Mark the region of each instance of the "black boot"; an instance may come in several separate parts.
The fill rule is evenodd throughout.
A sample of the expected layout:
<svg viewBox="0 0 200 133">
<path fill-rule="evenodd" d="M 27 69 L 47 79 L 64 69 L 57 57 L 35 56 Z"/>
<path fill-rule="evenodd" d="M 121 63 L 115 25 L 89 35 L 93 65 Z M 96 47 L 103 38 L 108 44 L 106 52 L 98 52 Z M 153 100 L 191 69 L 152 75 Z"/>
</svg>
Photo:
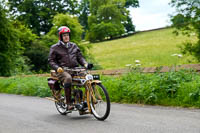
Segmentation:
<svg viewBox="0 0 200 133">
<path fill-rule="evenodd" d="M 74 108 L 74 106 L 72 106 L 71 101 L 71 83 L 66 83 L 64 84 L 65 94 L 66 98 L 67 110 L 73 110 Z"/>
</svg>

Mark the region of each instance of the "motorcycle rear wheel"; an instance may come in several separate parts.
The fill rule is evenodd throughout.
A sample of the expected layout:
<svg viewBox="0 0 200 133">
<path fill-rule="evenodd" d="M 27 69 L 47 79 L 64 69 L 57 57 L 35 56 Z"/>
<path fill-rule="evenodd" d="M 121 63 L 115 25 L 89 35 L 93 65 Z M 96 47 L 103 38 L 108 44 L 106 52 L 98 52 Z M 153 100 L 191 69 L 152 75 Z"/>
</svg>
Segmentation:
<svg viewBox="0 0 200 133">
<path fill-rule="evenodd" d="M 59 101 L 55 101 L 55 105 L 58 112 L 62 115 L 66 115 L 67 114 L 66 111 L 67 111 L 66 108 L 66 104 L 64 102 L 64 98 L 61 98 L 63 99 Z"/>
</svg>

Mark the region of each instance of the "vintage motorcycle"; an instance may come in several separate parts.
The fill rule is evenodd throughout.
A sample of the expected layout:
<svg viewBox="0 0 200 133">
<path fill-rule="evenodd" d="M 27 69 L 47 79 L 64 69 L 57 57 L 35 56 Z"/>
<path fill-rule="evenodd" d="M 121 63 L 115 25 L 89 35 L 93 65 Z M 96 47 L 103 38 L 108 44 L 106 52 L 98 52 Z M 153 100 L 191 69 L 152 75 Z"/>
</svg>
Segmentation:
<svg viewBox="0 0 200 133">
<path fill-rule="evenodd" d="M 56 76 L 56 72 L 52 70 L 51 71 L 51 76 L 48 80 L 48 84 L 51 90 L 53 98 L 48 97 L 49 100 L 53 100 L 58 111 L 61 115 L 65 115 L 69 113 L 72 113 L 72 111 L 79 111 L 79 114 L 82 115 L 89 114 L 93 114 L 96 119 L 104 121 L 109 116 L 110 110 L 110 101 L 108 93 L 106 89 L 102 84 L 100 80 L 100 75 L 94 74 L 93 75 L 89 73 L 89 72 L 86 68 L 82 67 L 76 67 L 72 69 L 67 67 L 63 69 L 71 74 L 72 76 L 72 103 L 75 108 L 71 111 L 67 110 L 67 106 L 65 102 L 65 98 L 64 93 L 63 84 L 61 81 L 60 82 Z"/>
</svg>

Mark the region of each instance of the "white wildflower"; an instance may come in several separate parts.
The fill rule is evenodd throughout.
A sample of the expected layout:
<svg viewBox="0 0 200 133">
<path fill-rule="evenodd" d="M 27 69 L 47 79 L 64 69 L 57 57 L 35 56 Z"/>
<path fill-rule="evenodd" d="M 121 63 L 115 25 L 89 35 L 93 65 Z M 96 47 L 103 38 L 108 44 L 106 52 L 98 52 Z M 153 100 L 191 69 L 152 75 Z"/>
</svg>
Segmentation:
<svg viewBox="0 0 200 133">
<path fill-rule="evenodd" d="M 183 56 L 180 54 L 176 55 L 180 58 Z"/>
<path fill-rule="evenodd" d="M 134 66 L 141 66 L 141 64 L 137 64 Z"/>
<path fill-rule="evenodd" d="M 193 36 L 197 35 L 194 33 L 189 34 L 192 36 Z"/>
<path fill-rule="evenodd" d="M 128 67 L 132 66 L 132 64 L 127 64 L 124 66 Z"/>
<path fill-rule="evenodd" d="M 170 56 L 178 56 L 178 54 L 173 54 Z"/>
<path fill-rule="evenodd" d="M 135 60 L 135 63 L 140 63 L 140 60 Z"/>
</svg>

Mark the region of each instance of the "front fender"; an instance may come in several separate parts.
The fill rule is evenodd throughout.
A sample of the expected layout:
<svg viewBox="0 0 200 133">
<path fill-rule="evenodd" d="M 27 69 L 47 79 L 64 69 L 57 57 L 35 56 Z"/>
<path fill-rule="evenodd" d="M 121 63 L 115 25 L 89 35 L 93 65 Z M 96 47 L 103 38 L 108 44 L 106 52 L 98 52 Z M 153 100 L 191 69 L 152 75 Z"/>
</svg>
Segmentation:
<svg viewBox="0 0 200 133">
<path fill-rule="evenodd" d="M 95 84 L 100 83 L 102 82 L 99 80 L 93 80 L 92 83 L 97 83 Z"/>
</svg>

